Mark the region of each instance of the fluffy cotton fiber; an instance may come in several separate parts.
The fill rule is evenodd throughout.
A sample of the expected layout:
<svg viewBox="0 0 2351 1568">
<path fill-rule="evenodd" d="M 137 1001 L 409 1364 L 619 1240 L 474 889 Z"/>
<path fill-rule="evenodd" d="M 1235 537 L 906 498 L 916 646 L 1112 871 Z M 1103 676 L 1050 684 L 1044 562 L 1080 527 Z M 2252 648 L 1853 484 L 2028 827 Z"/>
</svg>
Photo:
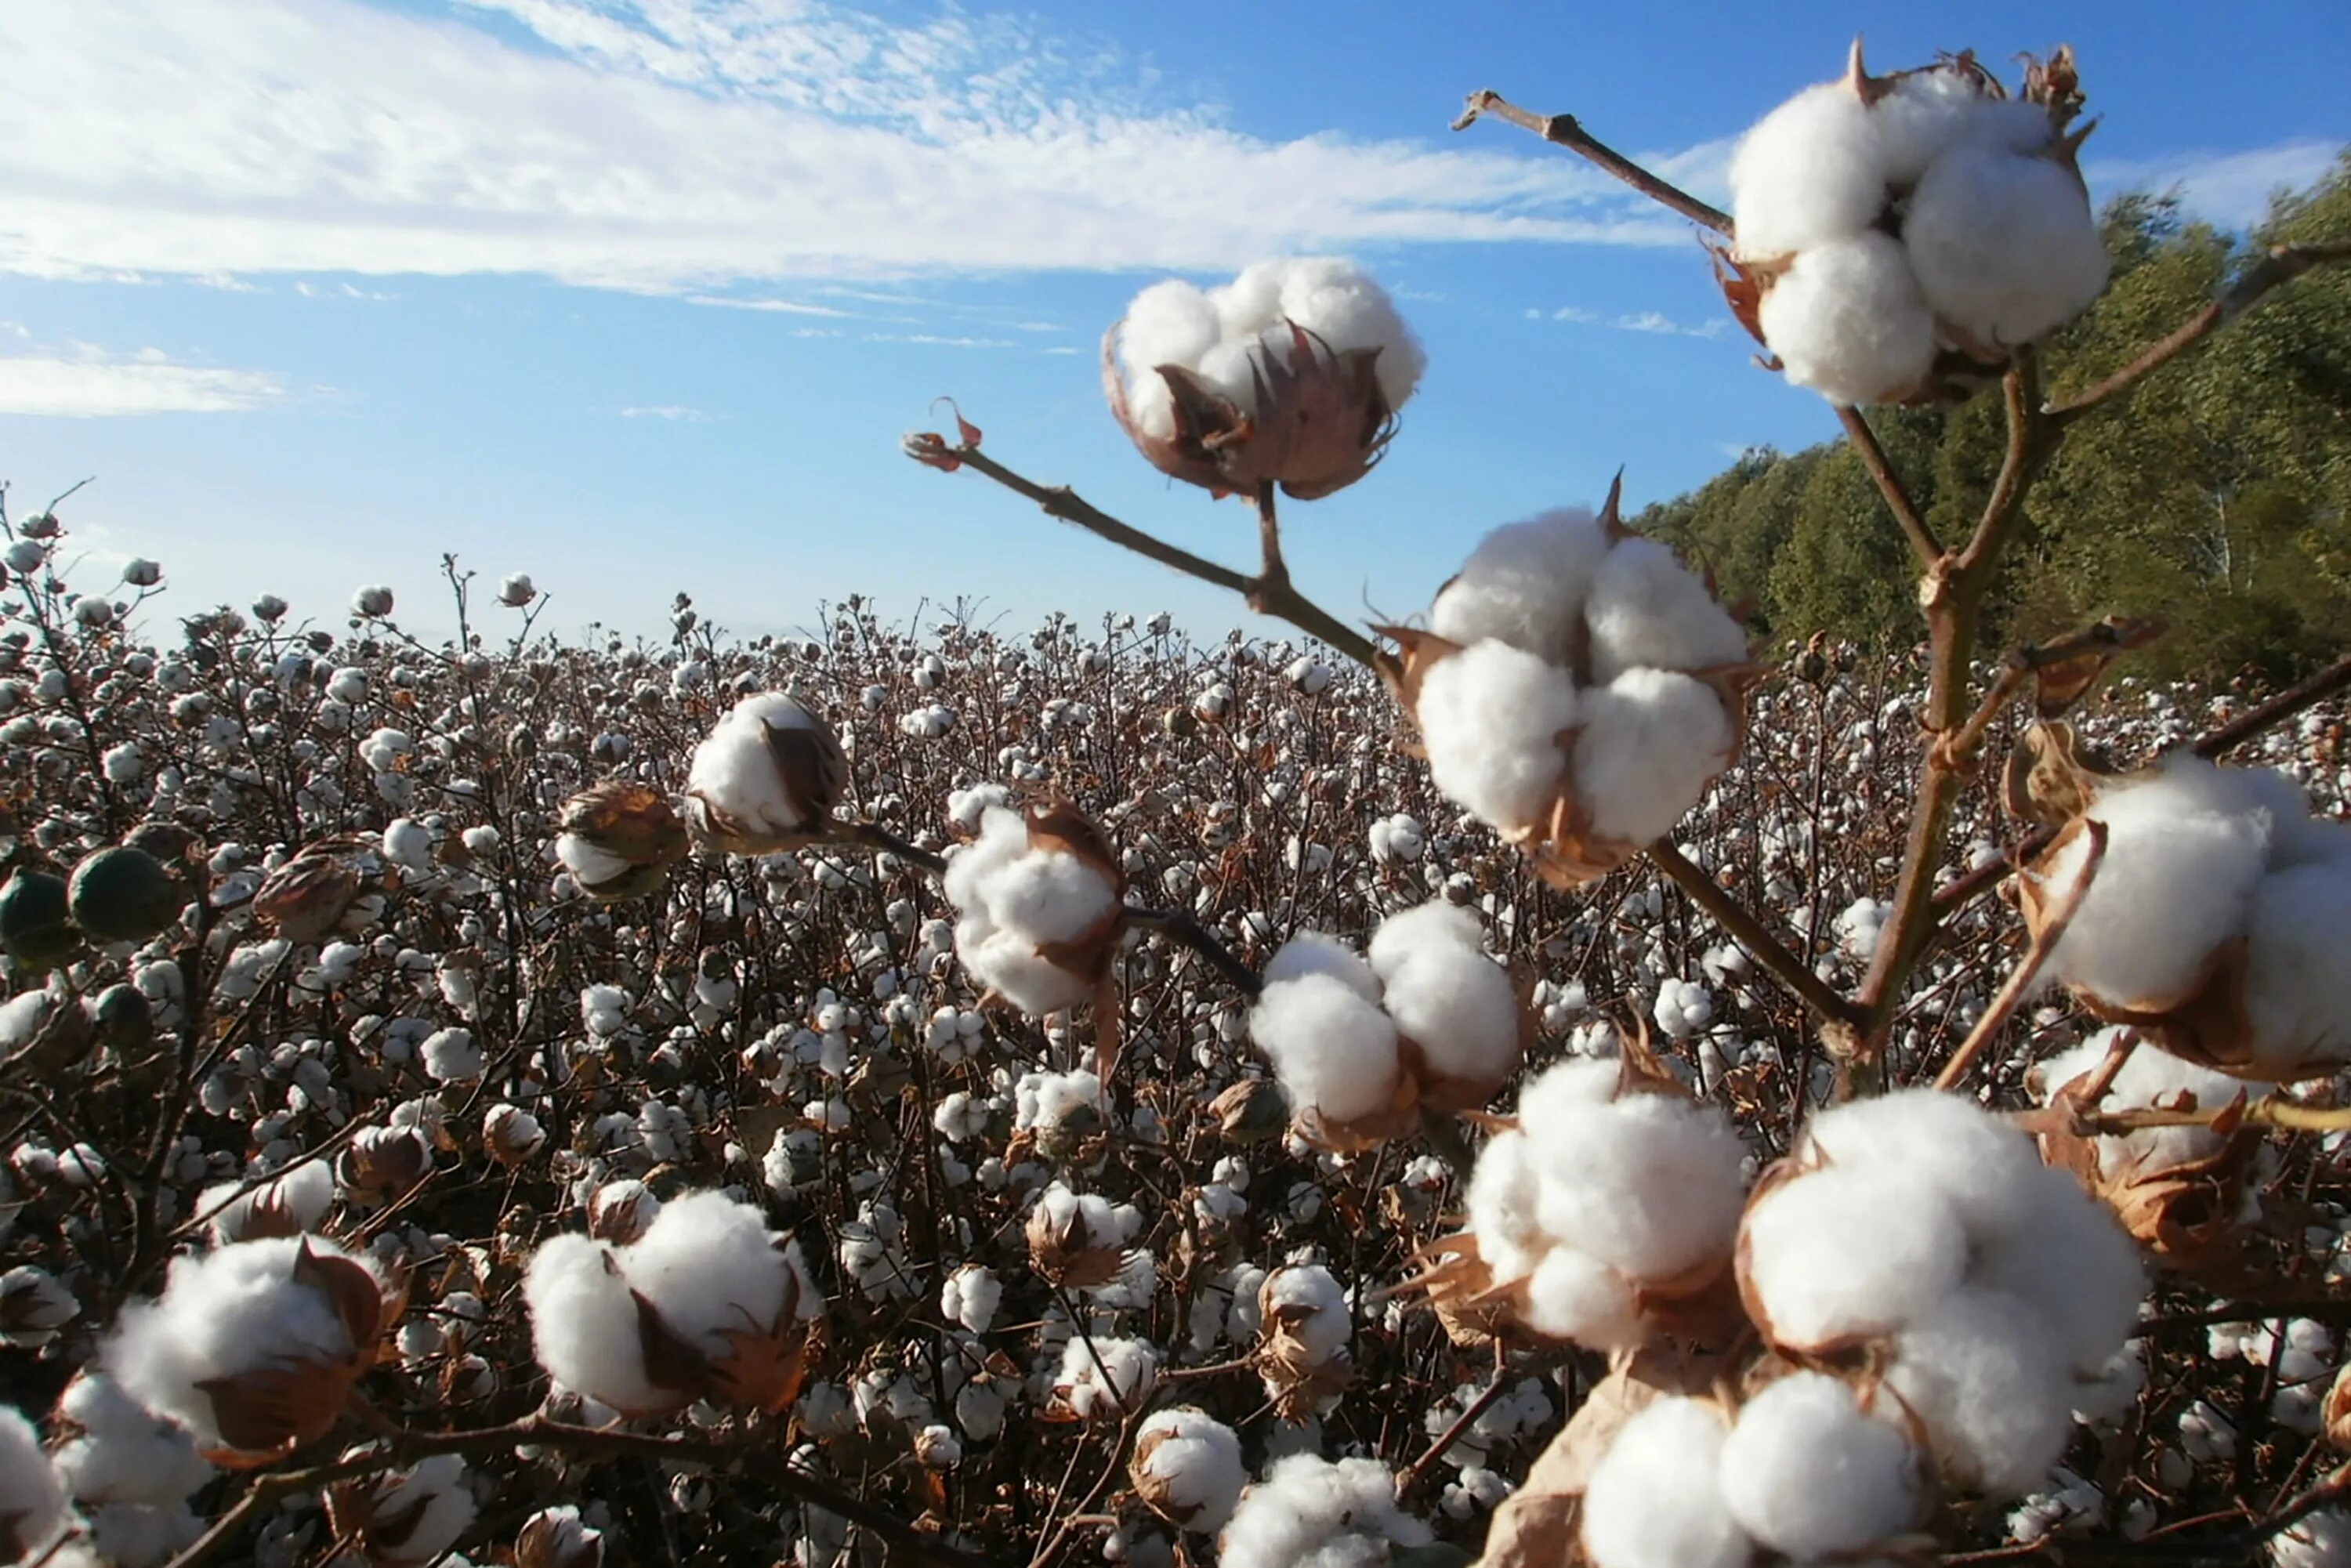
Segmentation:
<svg viewBox="0 0 2351 1568">
<path fill-rule="evenodd" d="M 986 808 L 977 841 L 953 854 L 945 877 L 945 893 L 958 913 L 955 940 L 958 956 L 976 977 L 1026 1012 L 1040 1016 L 1075 1005 L 1092 994 L 1092 978 L 1045 957 L 1043 950 L 1093 936 L 1119 905 L 1119 890 L 1102 869 L 1074 854 L 1032 841 L 1027 817 L 1002 806 Z"/>
</svg>

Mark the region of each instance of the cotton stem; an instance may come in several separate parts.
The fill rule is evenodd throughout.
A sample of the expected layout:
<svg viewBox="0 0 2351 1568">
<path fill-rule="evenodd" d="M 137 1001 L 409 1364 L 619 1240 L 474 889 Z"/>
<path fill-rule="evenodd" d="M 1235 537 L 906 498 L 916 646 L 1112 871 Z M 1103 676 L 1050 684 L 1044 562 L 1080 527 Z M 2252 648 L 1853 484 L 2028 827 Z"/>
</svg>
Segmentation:
<svg viewBox="0 0 2351 1568">
<path fill-rule="evenodd" d="M 1732 219 L 1721 211 L 1696 198 L 1587 134 L 1574 116 L 1566 114 L 1543 116 L 1518 108 L 1489 89 L 1468 94 L 1463 113 L 1451 124 L 1454 131 L 1465 130 L 1482 117 L 1491 116 L 1531 132 L 1582 157 L 1646 196 L 1687 218 L 1724 235 L 1733 235 Z"/>
</svg>

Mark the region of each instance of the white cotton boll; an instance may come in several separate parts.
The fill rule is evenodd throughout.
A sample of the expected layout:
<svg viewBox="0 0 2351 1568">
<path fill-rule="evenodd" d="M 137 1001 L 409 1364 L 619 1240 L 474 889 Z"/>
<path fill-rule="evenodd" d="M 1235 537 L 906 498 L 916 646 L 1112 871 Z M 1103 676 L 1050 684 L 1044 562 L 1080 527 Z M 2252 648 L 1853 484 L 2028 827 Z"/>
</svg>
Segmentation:
<svg viewBox="0 0 2351 1568">
<path fill-rule="evenodd" d="M 2054 977 L 2113 1003 L 2159 1009 L 2184 999 L 2200 982 L 2214 949 L 2243 929 L 2252 896 L 2263 873 L 2272 837 L 2269 813 L 2244 810 L 2216 789 L 2208 763 L 2173 763 L 2151 779 L 2105 788 L 2086 814 L 2107 826 L 2107 845 L 2097 872 L 2048 965 Z M 2085 832 L 2053 857 L 2044 883 L 2058 896 L 2074 884 L 2086 860 Z"/>
<path fill-rule="evenodd" d="M 1482 642 L 1437 662 L 1425 674 L 1416 710 L 1434 781 L 1440 791 L 1492 827 L 1517 828 L 1545 818 L 1556 798 L 1566 765 L 1560 737 L 1583 716 L 1573 677 L 1538 657 L 1498 642 Z"/>
<path fill-rule="evenodd" d="M 1426 365 L 1426 353 L 1399 314 L 1387 292 L 1353 261 L 1328 256 L 1301 258 L 1283 264 L 1275 320 L 1266 323 L 1267 330 L 1277 330 L 1283 318 L 1320 336 L 1337 355 L 1358 350 L 1378 350 L 1374 375 L 1390 409 L 1399 408 L 1409 399 Z"/>
<path fill-rule="evenodd" d="M 1468 1230 L 1476 1237 L 1479 1256 L 1499 1281 L 1508 1282 L 1531 1273 L 1554 1241 L 1543 1228 L 1541 1208 L 1542 1183 L 1534 1162 L 1532 1140 L 1522 1131 L 1510 1130 L 1498 1134 L 1479 1154 L 1464 1198 Z"/>
<path fill-rule="evenodd" d="M 770 730 L 810 732 L 830 741 L 830 728 L 796 698 L 781 692 L 765 692 L 743 698 L 695 747 L 689 767 L 687 790 L 756 837 L 802 832 L 819 825 L 805 809 L 810 803 L 794 800 L 768 738 Z"/>
<path fill-rule="evenodd" d="M 2351 1513 L 2339 1509 L 2325 1509 L 2307 1514 L 2269 1540 L 2268 1557 L 2273 1568 L 2351 1568 Z"/>
<path fill-rule="evenodd" d="M 418 1051 L 426 1074 L 440 1083 L 462 1083 L 480 1079 L 486 1066 L 486 1055 L 470 1030 L 459 1027 L 435 1031 L 422 1042 Z"/>
<path fill-rule="evenodd" d="M 2197 1108 L 2210 1111 L 2250 1090 L 2258 1095 L 2262 1086 L 2246 1084 L 2213 1070 L 2183 1061 L 2148 1046 L 2131 1051 L 2100 1107 L 2112 1112 L 2179 1104 L 2182 1094 L 2191 1097 Z M 2151 1175 L 2218 1155 L 2227 1141 L 2206 1126 L 2147 1127 L 2123 1134 L 2102 1134 L 2096 1139 L 2101 1173 L 2110 1177 L 2136 1171 Z M 2098 1071 L 2122 1030 L 2114 1027 L 2097 1031 L 2076 1046 L 2038 1063 L 2030 1077 L 2037 1099 L 2046 1104 L 2060 1090 Z M 2261 1003 L 2258 994 L 2248 999 L 2257 1019 Z"/>
<path fill-rule="evenodd" d="M 1261 974 L 1262 984 L 1269 988 L 1314 973 L 1340 981 L 1371 1002 L 1377 1003 L 1381 994 L 1380 977 L 1364 959 L 1340 939 L 1316 931 L 1301 930 L 1291 936 L 1268 961 Z"/>
<path fill-rule="evenodd" d="M 1521 1054 L 1518 995 L 1506 969 L 1477 948 L 1438 943 L 1415 951 L 1387 977 L 1384 1003 L 1398 1032 L 1417 1043 L 1428 1066 L 1437 1073 L 1479 1084 L 1498 1084 L 1508 1077 Z"/>
<path fill-rule="evenodd" d="M 1260 1288 L 1260 1312 L 1269 1324 L 1279 1323 L 1284 1333 L 1302 1349 L 1310 1364 L 1322 1365 L 1344 1349 L 1353 1331 L 1343 1290 L 1329 1270 L 1318 1264 L 1284 1266 L 1272 1271 Z"/>
<path fill-rule="evenodd" d="M 240 1192 L 241 1183 L 225 1183 L 207 1189 L 198 1197 L 195 1211 L 199 1216 L 210 1214 L 209 1228 L 216 1245 L 241 1240 L 257 1206 L 267 1211 L 282 1209 L 298 1231 L 316 1230 L 334 1198 L 334 1176 L 330 1161 L 318 1158 L 298 1166 L 273 1179 Z"/>
<path fill-rule="evenodd" d="M 1956 1095 L 1921 1086 L 1840 1106 L 1816 1116 L 1807 1128 L 1807 1139 L 1833 1166 L 1859 1167 L 1882 1173 L 1901 1172 L 1933 1189 L 1956 1210 L 1971 1238 L 1991 1234 L 2011 1222 L 2033 1193 L 2033 1174 L 2044 1168 L 2032 1139 L 2001 1118 Z"/>
<path fill-rule="evenodd" d="M 243 1241 L 172 1261 L 162 1297 L 126 1308 L 100 1354 L 105 1369 L 125 1392 L 147 1408 L 177 1422 L 211 1448 L 225 1447 L 205 1385 L 262 1368 L 306 1364 L 340 1365 L 354 1354 L 348 1331 L 326 1291 L 294 1278 L 298 1255 L 306 1246 L 312 1255 L 354 1260 L 379 1278 L 374 1261 L 314 1236 Z"/>
<path fill-rule="evenodd" d="M 2137 1248 L 2109 1207 L 2089 1197 L 2069 1173 L 2038 1166 L 2022 1173 L 2009 1197 L 2006 1222 L 1991 1228 L 1977 1227 L 1970 1281 L 2011 1293 L 2031 1308 L 2069 1362 L 2071 1371 L 2088 1375 L 2099 1373 L 2136 1326 L 2147 1280 Z"/>
<path fill-rule="evenodd" d="M 386 858 L 402 868 L 413 871 L 429 871 L 433 864 L 433 836 L 430 830 L 411 819 L 403 817 L 396 819 L 385 828 L 382 836 L 382 850 Z"/>
<path fill-rule="evenodd" d="M 2072 1373 L 2064 1353 L 2038 1312 L 2003 1291 L 1964 1288 L 1948 1294 L 1928 1314 L 1898 1334 L 1886 1385 L 1924 1424 L 1949 1478 L 1998 1497 L 2022 1496 L 2041 1482 L 2061 1456 L 2071 1430 Z"/>
<path fill-rule="evenodd" d="M 1621 1065 L 1612 1058 L 1569 1058 L 1554 1063 L 1523 1083 L 1520 1089 L 1517 1117 L 1527 1127 L 1542 1132 L 1577 1118 L 1579 1113 L 1573 1108 L 1609 1104 L 1614 1098 L 1622 1078 Z"/>
<path fill-rule="evenodd" d="M 1609 1264 L 1635 1281 L 1665 1281 L 1729 1253 L 1744 1201 L 1744 1149 L 1719 1108 L 1657 1094 L 1634 1094 L 1552 1124 L 1532 1128 L 1534 1162 L 1541 1180 L 1539 1214 L 1548 1234 Z"/>
<path fill-rule="evenodd" d="M 1759 320 L 1764 338 L 1792 384 L 1813 388 L 1835 404 L 1855 405 L 1897 401 L 1918 390 L 1932 368 L 1938 350 L 1935 319 L 1898 240 L 1873 229 L 1806 250 L 1778 277 L 1761 299 Z"/>
<path fill-rule="evenodd" d="M 1604 1458 L 1593 1468 L 1584 1494 L 1581 1521 L 1583 1543 L 1595 1568 L 1746 1568 L 1751 1543 L 1729 1509 L 1717 1479 L 1728 1434 L 1719 1413 L 1709 1404 L 1676 1396 L 1654 1401 L 1625 1422 Z"/>
<path fill-rule="evenodd" d="M 1987 97 L 1971 72 L 1940 68 L 1894 78 L 1889 91 L 1872 107 L 1871 116 L 1889 183 L 1901 189 L 1914 186 L 1935 160 L 1962 141 L 2015 152 L 2029 152 L 2049 144 L 2054 133 L 2046 108 L 2023 100 Z"/>
<path fill-rule="evenodd" d="M 558 1385 L 625 1410 L 658 1411 L 676 1403 L 674 1396 L 652 1383 L 643 1361 L 639 1312 L 611 1249 L 580 1234 L 551 1237 L 534 1252 L 525 1270 L 523 1291 L 532 1326 L 536 1357 Z"/>
<path fill-rule="evenodd" d="M 68 1523 L 64 1494 L 37 1428 L 13 1408 L 0 1406 L 0 1542 L 13 1541 L 29 1559 L 36 1559 Z"/>
<path fill-rule="evenodd" d="M 1172 398 L 1164 379 L 1155 373 L 1155 367 L 1166 364 L 1195 368 L 1224 332 L 1216 306 L 1206 292 L 1186 280 L 1167 279 L 1146 287 L 1131 302 L 1117 332 L 1116 352 L 1123 368 L 1131 413 L 1147 434 L 1164 439 L 1175 434 Z"/>
<path fill-rule="evenodd" d="M 1901 230 L 1912 267 L 1930 309 L 1979 345 L 2002 349 L 2039 340 L 2087 308 L 2105 288 L 2111 265 L 2077 172 L 2053 159 L 1970 141 L 1955 147 L 1929 165 L 1910 198 Z"/>
<path fill-rule="evenodd" d="M 1630 1284 L 1615 1270 L 1572 1247 L 1555 1247 L 1544 1254 L 1525 1282 L 1523 1319 L 1527 1327 L 1539 1333 L 1576 1342 L 1593 1349 L 1612 1350 L 1637 1345 L 1648 1336 L 1648 1329 Z"/>
<path fill-rule="evenodd" d="M 974 1333 L 987 1333 L 1002 1299 L 1002 1284 L 990 1270 L 979 1264 L 964 1264 L 949 1274 L 942 1288 L 941 1307 L 943 1315 Z"/>
<path fill-rule="evenodd" d="M 982 883 L 983 896 L 994 922 L 1039 944 L 1067 942 L 1084 936 L 1117 903 L 1112 885 L 1098 869 L 1074 856 L 1059 852 L 1030 852 L 988 876 Z"/>
<path fill-rule="evenodd" d="M 1139 1456 L 1138 1479 L 1147 1479 L 1155 1490 L 1155 1503 L 1177 1517 L 1185 1529 L 1206 1533 L 1219 1531 L 1230 1518 L 1247 1479 L 1239 1441 L 1232 1428 L 1195 1408 L 1180 1406 L 1154 1413 L 1137 1430 L 1135 1450 Z"/>
<path fill-rule="evenodd" d="M 1442 948 L 1482 952 L 1482 933 L 1476 915 L 1465 907 L 1434 899 L 1386 917 L 1374 934 L 1365 952 L 1370 968 L 1382 981 L 1391 979 L 1409 959 L 1426 951 Z"/>
<path fill-rule="evenodd" d="M 186 1431 L 143 1408 L 106 1375 L 88 1368 L 75 1376 L 59 1398 L 57 1415 L 83 1434 L 60 1445 L 51 1458 L 60 1484 L 84 1508 L 103 1504 L 166 1505 L 179 1502 L 204 1485 L 215 1473 Z"/>
<path fill-rule="evenodd" d="M 1249 1036 L 1265 1053 L 1296 1104 L 1315 1109 L 1326 1119 L 1344 1123 L 1388 1108 L 1394 1100 L 1399 1069 L 1395 1027 L 1384 1011 L 1347 984 L 1322 974 L 1310 974 L 1291 981 L 1266 988 L 1249 1016 Z"/>
<path fill-rule="evenodd" d="M 2351 870 L 2339 863 L 2318 862 L 2273 873 L 2259 883 L 2251 899 L 2247 931 L 2249 942 L 2245 998 L 2257 1060 L 2283 1074 L 2351 1059 Z"/>
<path fill-rule="evenodd" d="M 1140 1407 L 1156 1386 L 1157 1355 L 1152 1345 L 1139 1339 L 1073 1334 L 1064 1347 L 1058 1386 L 1071 1411 L 1081 1416 L 1108 1416 Z"/>
<path fill-rule="evenodd" d="M 464 1458 L 456 1455 L 438 1455 L 426 1458 L 412 1469 L 373 1481 L 367 1489 L 368 1505 L 374 1517 L 397 1523 L 385 1532 L 387 1539 L 369 1539 L 371 1562 L 392 1568 L 439 1563 L 473 1521 L 477 1509 L 465 1479 Z"/>
<path fill-rule="evenodd" d="M 643 1236 L 621 1255 L 629 1284 L 650 1300 L 672 1329 L 708 1356 L 730 1354 L 729 1332 L 770 1332 L 789 1305 L 795 1319 L 804 1322 L 822 1311 L 823 1300 L 799 1264 L 796 1243 L 779 1249 L 760 1210 L 716 1190 L 672 1197 Z"/>
<path fill-rule="evenodd" d="M 1881 141 L 1868 107 L 1847 83 L 1832 81 L 1809 88 L 1774 110 L 1744 134 L 1733 153 L 1729 172 L 1739 251 L 1743 257 L 1771 258 L 1859 234 L 1876 225 L 1887 203 L 1887 172 Z"/>
<path fill-rule="evenodd" d="M 1218 1541 L 1220 1568 L 1375 1568 L 1390 1560 L 1390 1545 L 1408 1548 L 1427 1544 L 1433 1534 L 1424 1522 L 1403 1513 L 1395 1503 L 1395 1474 L 1377 1460 L 1359 1458 L 1327 1462 L 1316 1453 L 1297 1451 L 1272 1462 L 1262 1481 L 1247 1488 Z"/>
<path fill-rule="evenodd" d="M 1968 1237 L 1958 1213 L 1929 1183 L 1902 1170 L 1872 1164 L 1834 1164 L 1781 1185 L 1752 1206 L 1741 1239 L 1748 1286 L 1778 1343 L 1820 1349 L 1883 1335 L 1917 1318 L 1958 1287 L 1969 1263 Z"/>
<path fill-rule="evenodd" d="M 1728 713 L 1712 689 L 1691 676 L 1662 670 L 1635 669 L 1612 685 L 1583 694 L 1580 716 L 1584 724 L 1573 752 L 1574 793 L 1589 811 L 1593 831 L 1600 838 L 1644 846 L 1663 836 L 1703 798 L 1709 782 L 1729 762 L 1733 736 Z"/>
<path fill-rule="evenodd" d="M 1635 666 L 1690 672 L 1743 663 L 1749 655 L 1745 633 L 1696 573 L 1685 567 L 1665 545 L 1637 537 L 1617 544 L 1599 565 L 1585 610 L 1591 638 L 1592 674 L 1595 681 L 1607 685 Z"/>
<path fill-rule="evenodd" d="M 1483 641 L 1499 641 L 1557 664 L 1569 661 L 1577 620 L 1583 611 L 1586 591 L 1610 549 L 1609 538 L 1589 508 L 1569 507 L 1496 528 L 1484 537 L 1456 576 L 1438 592 L 1429 612 L 1432 632 L 1463 646 Z"/>
<path fill-rule="evenodd" d="M 1763 1546 L 1801 1561 L 1853 1554 L 1913 1528 L 1922 1512 L 1919 1459 L 1895 1425 L 1863 1412 L 1850 1385 L 1820 1373 L 1798 1372 L 1772 1384 L 1743 1405 L 1720 1456 L 1720 1487 L 1729 1509 L 1747 1532 Z"/>
</svg>

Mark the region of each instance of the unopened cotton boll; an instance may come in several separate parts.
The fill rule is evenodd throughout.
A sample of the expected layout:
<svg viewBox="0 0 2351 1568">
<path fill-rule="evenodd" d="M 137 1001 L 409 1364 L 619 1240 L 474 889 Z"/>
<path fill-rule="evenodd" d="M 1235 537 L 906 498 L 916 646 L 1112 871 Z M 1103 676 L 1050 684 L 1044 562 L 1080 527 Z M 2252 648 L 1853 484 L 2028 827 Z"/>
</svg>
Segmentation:
<svg viewBox="0 0 2351 1568">
<path fill-rule="evenodd" d="M 1587 716 L 1571 675 L 1533 654 L 1491 641 L 1471 644 L 1427 669 L 1415 710 L 1437 789 L 1490 826 L 1511 830 L 1547 816 L 1559 792 L 1568 765 L 1561 737 Z"/>
<path fill-rule="evenodd" d="M 1629 1417 L 1591 1474 L 1581 1508 L 1581 1540 L 1595 1568 L 1743 1568 L 1750 1559 L 1750 1542 L 1728 1506 L 1719 1478 L 1728 1435 L 1722 1417 L 1712 1405 L 1694 1399 L 1666 1396 Z"/>
<path fill-rule="evenodd" d="M 1921 388 L 1938 352 L 1934 315 L 1901 244 L 1882 231 L 1869 230 L 1816 245 L 1798 255 L 1762 298 L 1759 319 L 1763 337 L 1792 383 L 1813 388 L 1836 404 L 1855 405 L 1898 401 Z"/>
<path fill-rule="evenodd" d="M 1838 1379 L 1817 1373 L 1797 1372 L 1772 1384 L 1744 1404 L 1722 1448 L 1719 1470 L 1721 1492 L 1732 1516 L 1756 1542 L 1800 1561 L 1844 1557 L 1911 1530 L 1924 1510 L 1922 1459 L 1895 1424 L 1862 1410 L 1855 1390 Z"/>
<path fill-rule="evenodd" d="M 1995 145 L 1972 142 L 1955 147 L 1929 165 L 1910 198 L 1901 229 L 1912 268 L 1929 308 L 1974 344 L 2001 350 L 2037 340 L 2085 310 L 2104 290 L 2111 267 L 2077 170 L 2055 154 L 2017 153 Z"/>
</svg>

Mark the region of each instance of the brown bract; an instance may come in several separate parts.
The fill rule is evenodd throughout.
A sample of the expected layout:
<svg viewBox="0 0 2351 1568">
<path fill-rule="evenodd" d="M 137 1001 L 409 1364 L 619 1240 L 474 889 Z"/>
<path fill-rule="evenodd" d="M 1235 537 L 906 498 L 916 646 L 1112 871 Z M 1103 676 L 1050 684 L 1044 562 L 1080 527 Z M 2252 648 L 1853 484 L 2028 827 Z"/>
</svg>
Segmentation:
<svg viewBox="0 0 2351 1568">
<path fill-rule="evenodd" d="M 685 857 L 690 847 L 686 828 L 665 794 L 645 784 L 611 779 L 573 796 L 564 803 L 558 821 L 559 832 L 576 836 L 599 849 L 629 862 L 629 872 L 601 883 L 580 883 L 581 890 L 592 898 L 611 899 L 641 895 L 646 873 L 658 873 Z"/>
<path fill-rule="evenodd" d="M 1179 1435 L 1173 1427 L 1161 1427 L 1144 1433 L 1135 1442 L 1130 1459 L 1128 1477 L 1141 1500 L 1164 1521 L 1181 1529 L 1188 1527 L 1200 1511 L 1201 1504 L 1178 1502 L 1174 1496 L 1174 1482 L 1151 1469 L 1151 1459 L 1160 1447 Z"/>
<path fill-rule="evenodd" d="M 1172 364 L 1153 367 L 1169 389 L 1173 406 L 1174 434 L 1164 437 L 1147 433 L 1133 413 L 1115 354 L 1117 325 L 1102 340 L 1102 382 L 1113 414 L 1148 461 L 1166 475 L 1222 495 L 1254 495 L 1262 484 L 1276 484 L 1294 500 L 1320 499 L 1362 478 L 1380 460 L 1398 424 L 1375 376 L 1379 348 L 1338 351 L 1314 331 L 1285 320 L 1291 340 L 1286 352 L 1262 341 L 1250 353 L 1254 408 L 1247 410 L 1189 370 Z"/>
<path fill-rule="evenodd" d="M 515 1568 L 600 1568 L 604 1557 L 601 1533 L 587 1531 L 543 1511 L 528 1520 L 516 1538 Z"/>
<path fill-rule="evenodd" d="M 2083 1098 L 2094 1073 L 2085 1073 L 2054 1090 L 2048 1105 L 2021 1122 L 2037 1139 L 2045 1163 L 2071 1173 L 2091 1196 L 2112 1207 L 2127 1231 L 2163 1266 L 2187 1274 L 2228 1274 L 2237 1263 L 2244 1237 L 2237 1220 L 2261 1134 L 2243 1121 L 2246 1097 L 2241 1091 L 2215 1115 L 2209 1128 L 2221 1142 L 2219 1150 L 2200 1159 L 2158 1166 L 2126 1144 L 2105 1145 L 2088 1124 L 2096 1108 Z M 2201 1110 L 2195 1094 L 2183 1090 L 2158 1103 L 2157 1109 L 2187 1112 Z"/>
<path fill-rule="evenodd" d="M 340 1419 L 358 1378 L 373 1364 L 381 1337 L 405 1304 L 405 1285 L 395 1284 L 389 1294 L 367 1267 L 334 1253 L 314 1253 L 305 1242 L 298 1250 L 290 1275 L 296 1284 L 324 1296 L 345 1332 L 350 1349 L 341 1357 L 302 1357 L 276 1360 L 231 1376 L 206 1380 L 195 1385 L 209 1398 L 225 1447 L 206 1451 L 205 1458 L 225 1469 L 253 1469 L 273 1463 L 296 1448 L 326 1436 Z"/>
<path fill-rule="evenodd" d="M 1049 1283 L 1078 1289 L 1103 1286 L 1115 1280 L 1125 1267 L 1129 1254 L 1121 1237 L 1096 1234 L 1080 1206 L 1065 1219 L 1057 1221 L 1041 1201 L 1032 1209 L 1024 1232 L 1032 1265 Z"/>
<path fill-rule="evenodd" d="M 253 897 L 250 907 L 256 919 L 275 928 L 280 936 L 297 943 L 319 942 L 336 928 L 360 892 L 362 879 L 349 861 L 361 844 L 353 840 L 330 840 L 307 847 L 268 875 Z"/>
<path fill-rule="evenodd" d="M 370 1563 L 397 1563 L 408 1561 L 402 1554 L 434 1499 L 434 1493 L 419 1487 L 404 1502 L 399 1499 L 400 1477 L 382 1475 L 328 1487 L 323 1501 L 331 1538 L 356 1551 Z"/>
<path fill-rule="evenodd" d="M 806 827 L 780 833 L 760 831 L 724 811 L 698 791 L 686 791 L 686 811 L 695 837 L 716 849 L 744 855 L 771 854 L 805 847 L 828 838 L 834 812 L 846 793 L 849 773 L 848 759 L 833 729 L 819 721 L 810 727 L 762 722 L 766 747 L 787 799 Z"/>
</svg>

